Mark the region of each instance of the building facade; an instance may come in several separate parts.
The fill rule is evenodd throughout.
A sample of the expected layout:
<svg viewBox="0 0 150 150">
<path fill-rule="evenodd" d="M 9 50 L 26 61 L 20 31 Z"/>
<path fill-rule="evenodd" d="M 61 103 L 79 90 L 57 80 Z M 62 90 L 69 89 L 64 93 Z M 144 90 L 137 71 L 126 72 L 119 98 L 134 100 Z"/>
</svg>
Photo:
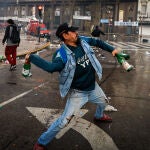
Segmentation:
<svg viewBox="0 0 150 150">
<path fill-rule="evenodd" d="M 49 29 L 55 29 L 58 25 L 64 22 L 75 25 L 80 27 L 80 30 L 85 31 L 89 31 L 90 33 L 91 26 L 96 25 L 100 25 L 102 29 L 103 29 L 105 33 L 115 33 L 117 32 L 125 34 L 135 34 L 138 25 L 137 21 L 138 9 L 138 0 L 4 0 L 0 0 L 0 21 L 4 21 L 11 18 L 17 21 L 28 22 L 29 20 L 34 18 L 39 19 L 38 10 L 38 6 L 42 6 L 42 19 Z"/>
<path fill-rule="evenodd" d="M 140 24 L 141 22 L 146 25 L 150 25 L 150 0 L 139 0 L 138 3 L 138 20 Z"/>
</svg>

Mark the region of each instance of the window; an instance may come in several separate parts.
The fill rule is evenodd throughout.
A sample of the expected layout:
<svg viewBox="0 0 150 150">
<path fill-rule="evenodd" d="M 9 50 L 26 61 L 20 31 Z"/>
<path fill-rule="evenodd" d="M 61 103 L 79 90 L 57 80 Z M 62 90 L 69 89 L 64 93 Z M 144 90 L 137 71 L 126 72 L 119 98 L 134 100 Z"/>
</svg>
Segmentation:
<svg viewBox="0 0 150 150">
<path fill-rule="evenodd" d="M 142 5 L 141 7 L 141 11 L 142 15 L 145 15 L 146 14 L 147 6 L 146 5 Z"/>
</svg>

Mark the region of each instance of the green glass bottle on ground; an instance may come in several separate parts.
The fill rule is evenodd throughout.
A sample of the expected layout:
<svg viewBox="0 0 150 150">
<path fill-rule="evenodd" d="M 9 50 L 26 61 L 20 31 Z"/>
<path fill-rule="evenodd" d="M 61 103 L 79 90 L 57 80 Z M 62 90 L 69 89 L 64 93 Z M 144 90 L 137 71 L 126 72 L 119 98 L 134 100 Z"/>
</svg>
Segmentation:
<svg viewBox="0 0 150 150">
<path fill-rule="evenodd" d="M 128 60 L 130 58 L 129 54 L 121 53 L 117 53 L 119 54 L 116 54 L 117 59 L 120 64 L 122 65 L 125 70 L 129 72 L 130 71 L 133 69 L 133 66 L 129 64 L 126 60 Z"/>
<path fill-rule="evenodd" d="M 31 65 L 30 63 L 26 63 L 23 65 L 22 74 L 24 77 L 28 77 L 32 76 L 32 75 L 31 71 L 30 73 Z"/>
<path fill-rule="evenodd" d="M 0 61 L 3 61 L 4 60 L 4 56 L 0 55 Z"/>
</svg>

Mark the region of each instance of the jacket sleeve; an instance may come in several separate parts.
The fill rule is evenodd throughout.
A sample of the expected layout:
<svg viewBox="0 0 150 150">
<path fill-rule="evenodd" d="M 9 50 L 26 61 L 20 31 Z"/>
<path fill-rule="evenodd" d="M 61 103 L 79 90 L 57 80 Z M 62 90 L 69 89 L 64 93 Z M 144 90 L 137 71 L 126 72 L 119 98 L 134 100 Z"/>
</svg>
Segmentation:
<svg viewBox="0 0 150 150">
<path fill-rule="evenodd" d="M 105 33 L 103 31 L 99 30 L 100 32 L 100 34 L 105 35 Z"/>
<path fill-rule="evenodd" d="M 6 41 L 9 37 L 9 31 L 10 27 L 8 26 L 7 25 L 5 32 L 4 37 L 2 41 L 2 43 L 5 43 Z"/>
<path fill-rule="evenodd" d="M 30 62 L 31 62 L 38 67 L 44 70 L 45 71 L 52 73 L 55 72 L 60 72 L 65 66 L 65 65 L 62 60 L 61 58 L 57 57 L 51 62 L 43 59 L 37 55 L 35 54 L 31 54 L 29 58 Z"/>
<path fill-rule="evenodd" d="M 82 37 L 80 38 L 84 40 L 91 46 L 95 46 L 100 48 L 109 52 L 112 52 L 115 48 L 109 44 L 97 38 L 86 37 Z"/>
</svg>

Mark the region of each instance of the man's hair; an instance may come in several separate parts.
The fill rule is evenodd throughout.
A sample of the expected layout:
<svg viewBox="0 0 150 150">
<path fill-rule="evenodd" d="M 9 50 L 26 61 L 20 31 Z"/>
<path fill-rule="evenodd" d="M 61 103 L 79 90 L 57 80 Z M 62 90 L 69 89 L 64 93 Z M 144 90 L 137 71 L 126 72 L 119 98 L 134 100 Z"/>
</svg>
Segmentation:
<svg viewBox="0 0 150 150">
<path fill-rule="evenodd" d="M 98 29 L 99 27 L 100 26 L 96 25 L 95 29 Z"/>
<path fill-rule="evenodd" d="M 8 19 L 7 22 L 7 23 L 11 24 L 15 24 L 13 20 L 12 19 Z"/>
<path fill-rule="evenodd" d="M 65 41 L 65 40 L 62 33 L 59 37 L 61 41 Z M 66 33 L 67 33 L 67 31 L 63 32 Z"/>
<path fill-rule="evenodd" d="M 63 42 L 65 40 L 62 35 L 64 34 L 62 33 L 67 33 L 69 31 L 76 32 L 74 31 L 78 30 L 79 27 L 69 26 L 68 23 L 64 23 L 62 24 L 57 28 L 56 32 L 56 36 L 62 40 Z"/>
</svg>

